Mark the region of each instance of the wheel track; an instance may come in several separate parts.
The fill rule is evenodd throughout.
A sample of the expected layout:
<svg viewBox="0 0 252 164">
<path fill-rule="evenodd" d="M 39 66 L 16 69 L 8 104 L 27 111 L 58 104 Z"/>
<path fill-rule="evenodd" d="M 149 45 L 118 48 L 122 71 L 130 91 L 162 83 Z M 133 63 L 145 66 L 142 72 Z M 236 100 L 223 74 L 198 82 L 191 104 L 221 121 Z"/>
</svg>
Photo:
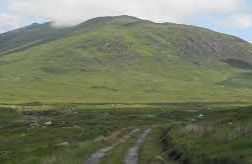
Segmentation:
<svg viewBox="0 0 252 164">
<path fill-rule="evenodd" d="M 141 147 L 147 138 L 150 133 L 151 133 L 152 129 L 153 128 L 149 128 L 145 130 L 139 137 L 137 141 L 133 147 L 129 149 L 127 153 L 124 158 L 124 163 L 127 164 L 138 164 L 139 158 L 139 152 Z"/>
<path fill-rule="evenodd" d="M 129 140 L 133 135 L 134 134 L 139 131 L 141 130 L 138 128 L 137 128 L 126 135 L 117 142 L 110 146 L 104 148 L 92 154 L 90 158 L 83 163 L 86 164 L 99 164 L 104 157 L 105 157 L 107 153 L 117 146 L 117 145 L 122 144 Z"/>
</svg>

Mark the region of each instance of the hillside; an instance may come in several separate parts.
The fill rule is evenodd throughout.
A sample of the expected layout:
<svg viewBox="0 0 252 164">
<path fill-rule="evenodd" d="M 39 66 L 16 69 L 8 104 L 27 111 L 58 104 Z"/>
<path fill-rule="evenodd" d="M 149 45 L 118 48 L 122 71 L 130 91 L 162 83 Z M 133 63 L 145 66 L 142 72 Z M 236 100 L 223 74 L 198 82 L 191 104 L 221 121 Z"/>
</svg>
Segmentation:
<svg viewBox="0 0 252 164">
<path fill-rule="evenodd" d="M 53 28 L 50 23 L 40 24 L 35 24 L 0 35 L 0 101 L 5 102 L 29 102 L 33 101 L 52 102 L 168 102 L 199 101 L 249 101 L 252 97 L 252 87 L 251 83 L 252 77 L 252 44 L 235 37 L 215 32 L 210 30 L 192 26 L 167 23 L 159 24 L 127 16 L 119 16 L 117 17 L 110 17 L 96 18 L 72 27 L 62 28 Z"/>
</svg>

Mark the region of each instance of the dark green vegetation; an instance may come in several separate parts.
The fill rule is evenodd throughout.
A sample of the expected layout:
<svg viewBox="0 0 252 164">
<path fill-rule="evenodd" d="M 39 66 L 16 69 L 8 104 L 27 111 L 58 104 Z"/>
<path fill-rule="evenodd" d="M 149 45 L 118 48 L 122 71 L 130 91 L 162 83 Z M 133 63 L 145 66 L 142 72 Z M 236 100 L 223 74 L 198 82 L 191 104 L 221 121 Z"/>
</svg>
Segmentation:
<svg viewBox="0 0 252 164">
<path fill-rule="evenodd" d="M 195 164 L 199 163 L 206 164 L 212 163 L 229 164 L 252 163 L 252 118 L 252 106 L 236 107 L 240 104 L 203 104 L 191 103 L 189 104 L 136 105 L 129 106 L 119 105 L 99 105 L 95 106 L 87 105 L 65 105 L 55 106 L 32 104 L 33 106 L 22 105 L 14 106 L 18 109 L 0 107 L 0 163 L 39 164 L 51 164 L 55 163 L 72 164 L 82 164 L 91 154 L 104 147 L 112 144 L 116 142 L 124 135 L 136 128 L 142 129 L 135 134 L 126 143 L 119 145 L 108 154 L 102 162 L 112 164 L 108 158 L 112 159 L 115 164 L 122 163 L 124 155 L 127 151 L 134 143 L 143 130 L 149 127 L 153 127 L 152 132 L 143 145 L 140 150 L 140 164 L 152 163 L 178 163 Z"/>
<path fill-rule="evenodd" d="M 148 102 L 221 101 L 249 101 L 252 97 L 251 79 L 252 67 L 252 45 L 238 38 L 197 27 L 167 23 L 159 24 L 127 16 L 96 18 L 75 26 L 66 28 L 52 28 L 49 23 L 32 25 L 0 35 L 0 102 L 29 102 L 33 101 L 52 102 Z"/>
<path fill-rule="evenodd" d="M 252 119 L 251 121 L 252 111 L 250 106 L 245 108 L 241 108 L 228 110 L 211 111 L 213 110 L 202 111 L 206 117 L 200 121 L 196 121 L 191 123 L 183 122 L 179 124 L 175 124 L 168 129 L 165 136 L 162 140 L 164 149 L 167 149 L 167 155 L 172 159 L 180 162 L 189 163 L 201 163 L 226 164 L 241 163 L 248 164 L 252 163 L 252 155 L 251 157 L 252 149 Z"/>
</svg>

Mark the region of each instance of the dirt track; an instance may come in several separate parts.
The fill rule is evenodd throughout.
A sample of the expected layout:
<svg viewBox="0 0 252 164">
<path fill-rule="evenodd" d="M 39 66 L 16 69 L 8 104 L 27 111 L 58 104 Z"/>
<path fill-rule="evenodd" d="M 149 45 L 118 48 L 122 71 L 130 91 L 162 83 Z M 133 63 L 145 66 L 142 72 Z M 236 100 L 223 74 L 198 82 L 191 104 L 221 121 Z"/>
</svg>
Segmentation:
<svg viewBox="0 0 252 164">
<path fill-rule="evenodd" d="M 137 164 L 139 159 L 139 151 L 142 145 L 145 141 L 148 136 L 151 132 L 151 130 L 153 129 L 149 128 L 147 129 L 142 133 L 133 147 L 129 149 L 129 150 L 125 156 L 124 161 L 125 164 Z"/>
<path fill-rule="evenodd" d="M 99 164 L 101 160 L 105 157 L 107 153 L 118 145 L 124 143 L 132 137 L 132 135 L 139 131 L 141 129 L 136 128 L 138 129 L 136 129 L 132 131 L 128 134 L 126 135 L 122 138 L 116 143 L 110 146 L 104 148 L 91 155 L 91 156 L 88 160 L 83 163 L 86 164 Z"/>
</svg>

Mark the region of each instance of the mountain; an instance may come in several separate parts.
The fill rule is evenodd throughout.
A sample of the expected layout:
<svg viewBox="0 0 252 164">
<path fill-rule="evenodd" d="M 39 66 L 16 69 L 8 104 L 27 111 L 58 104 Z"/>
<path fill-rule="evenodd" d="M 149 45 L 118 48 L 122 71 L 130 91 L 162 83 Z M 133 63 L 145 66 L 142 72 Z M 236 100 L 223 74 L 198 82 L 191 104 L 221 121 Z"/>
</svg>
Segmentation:
<svg viewBox="0 0 252 164">
<path fill-rule="evenodd" d="M 116 17 L 107 17 L 95 18 L 75 26 L 62 28 L 54 28 L 50 22 L 42 24 L 34 24 L 12 31 L 0 34 L 0 98 L 2 102 L 29 102 L 33 101 L 52 102 L 171 102 L 198 101 L 249 101 L 252 97 L 252 45 L 242 39 L 232 36 L 193 26 L 168 23 L 157 23 L 128 16 L 118 16 Z"/>
</svg>

